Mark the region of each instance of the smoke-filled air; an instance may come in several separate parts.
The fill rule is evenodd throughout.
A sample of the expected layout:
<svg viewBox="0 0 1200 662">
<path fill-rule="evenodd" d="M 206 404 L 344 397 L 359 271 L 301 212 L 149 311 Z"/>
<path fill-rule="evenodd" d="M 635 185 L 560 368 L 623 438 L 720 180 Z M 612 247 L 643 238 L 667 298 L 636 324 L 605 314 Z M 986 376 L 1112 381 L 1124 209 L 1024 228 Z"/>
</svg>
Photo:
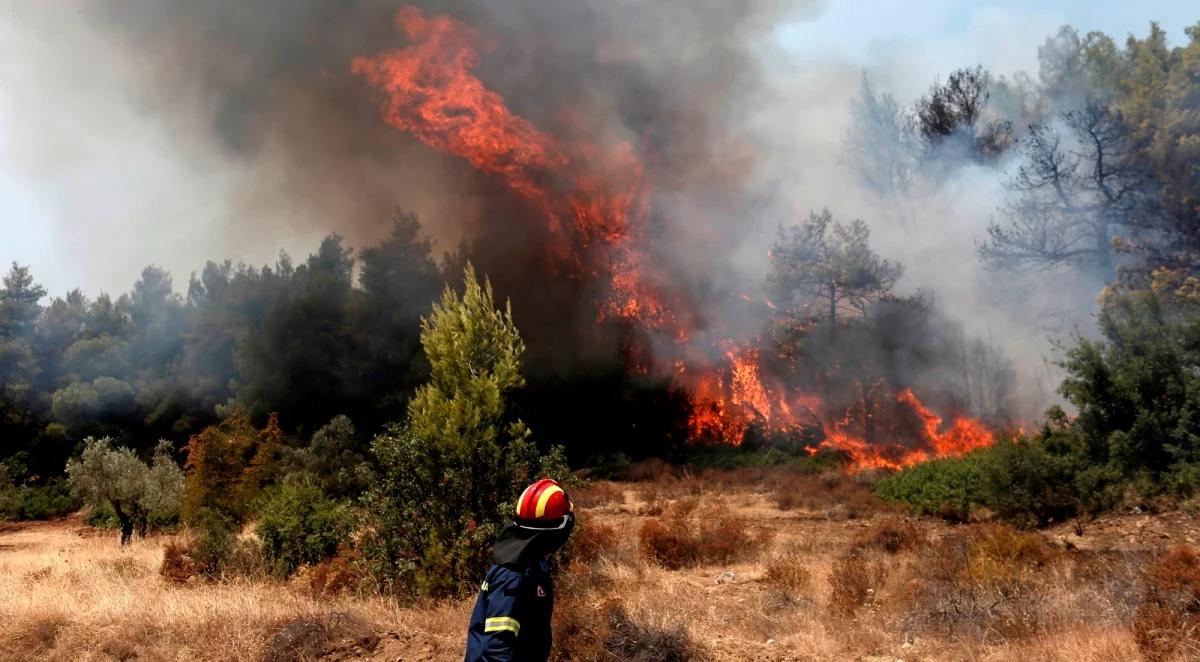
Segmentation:
<svg viewBox="0 0 1200 662">
<path fill-rule="evenodd" d="M 0 586 L 24 597 L 0 608 L 0 655 L 44 659 L 408 659 L 461 659 L 471 597 L 524 511 L 516 499 L 533 479 L 553 477 L 579 507 L 555 573 L 565 586 L 555 618 L 554 659 L 1188 659 L 1200 651 L 1198 527 L 1187 521 L 1200 476 L 1200 14 L 1168 0 L 1140 7 L 1002 0 L 872 8 L 834 0 L 436 0 L 385 1 L 66 0 L 0 6 L 0 469 Z M 107 591 L 187 602 L 171 612 L 112 615 L 79 597 L 48 611 L 38 603 L 61 571 L 27 549 L 129 566 Z M 291 605 L 204 620 L 202 604 L 237 585 L 247 606 L 287 591 Z M 86 547 L 48 519 L 87 531 L 112 527 L 121 545 Z M 524 652 L 514 616 L 489 612 L 487 637 L 501 624 Z M 97 631 L 162 632 L 162 641 Z"/>
</svg>

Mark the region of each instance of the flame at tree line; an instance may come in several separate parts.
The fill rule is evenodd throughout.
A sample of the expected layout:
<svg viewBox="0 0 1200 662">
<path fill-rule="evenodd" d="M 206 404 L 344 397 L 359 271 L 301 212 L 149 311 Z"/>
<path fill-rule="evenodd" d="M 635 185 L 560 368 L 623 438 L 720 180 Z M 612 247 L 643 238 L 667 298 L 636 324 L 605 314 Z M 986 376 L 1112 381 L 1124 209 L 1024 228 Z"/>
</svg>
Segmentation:
<svg viewBox="0 0 1200 662">
<path fill-rule="evenodd" d="M 620 318 L 682 346 L 690 342 L 694 332 L 674 313 L 681 299 L 670 296 L 650 271 L 645 243 L 649 195 L 644 166 L 628 142 L 606 151 L 587 145 L 564 145 L 509 109 L 503 98 L 472 73 L 479 62 L 480 33 L 450 16 L 427 16 L 413 6 L 398 11 L 395 22 L 408 40 L 407 46 L 353 61 L 350 69 L 386 94 L 382 114 L 387 124 L 410 133 L 430 147 L 467 159 L 474 168 L 502 177 L 509 187 L 545 215 L 553 238 L 555 255 L 567 277 L 606 284 L 599 316 Z M 915 424 L 903 436 L 906 443 L 878 443 L 879 435 L 859 432 L 878 413 L 871 408 L 833 414 L 819 395 L 794 391 L 782 383 L 764 382 L 759 352 L 754 343 L 726 340 L 715 349 L 725 363 L 719 366 L 711 360 L 675 361 L 674 377 L 692 392 L 689 431 L 693 439 L 739 444 L 753 425 L 774 433 L 818 428 L 824 437 L 809 453 L 825 448 L 847 453 L 853 470 L 872 467 L 896 468 L 947 455 L 959 454 L 993 443 L 994 435 L 980 421 L 960 416 L 942 431 L 942 418 L 928 409 L 908 387 L 890 397 Z M 651 367 L 640 363 L 632 368 L 647 372 Z"/>
</svg>

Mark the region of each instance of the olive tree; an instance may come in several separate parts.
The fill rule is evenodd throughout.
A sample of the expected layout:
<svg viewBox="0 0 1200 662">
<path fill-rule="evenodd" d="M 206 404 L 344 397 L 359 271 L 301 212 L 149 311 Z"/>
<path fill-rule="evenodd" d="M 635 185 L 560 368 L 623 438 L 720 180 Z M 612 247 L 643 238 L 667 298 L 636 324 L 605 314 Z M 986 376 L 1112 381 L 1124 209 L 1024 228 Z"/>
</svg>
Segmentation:
<svg viewBox="0 0 1200 662">
<path fill-rule="evenodd" d="M 140 536 L 144 536 L 150 514 L 178 511 L 185 475 L 170 455 L 171 445 L 165 441 L 160 442 L 149 464 L 140 459 L 131 449 L 113 446 L 110 438 L 97 439 L 89 437 L 80 456 L 69 461 L 66 469 L 72 493 L 86 503 L 94 507 L 106 504 L 112 508 L 120 524 L 122 545 L 129 543 L 136 526 Z"/>
</svg>

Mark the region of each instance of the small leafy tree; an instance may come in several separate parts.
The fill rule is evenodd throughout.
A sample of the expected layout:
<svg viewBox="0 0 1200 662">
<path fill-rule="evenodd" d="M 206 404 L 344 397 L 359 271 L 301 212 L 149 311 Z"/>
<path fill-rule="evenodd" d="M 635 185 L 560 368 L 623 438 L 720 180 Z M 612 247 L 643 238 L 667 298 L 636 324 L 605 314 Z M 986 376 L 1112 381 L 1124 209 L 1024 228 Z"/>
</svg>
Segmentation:
<svg viewBox="0 0 1200 662">
<path fill-rule="evenodd" d="M 211 426 L 190 438 L 187 448 L 187 478 L 182 501 L 182 514 L 184 522 L 200 535 L 199 557 L 211 569 L 217 568 L 226 556 L 236 528 L 244 521 L 265 480 L 273 469 L 273 461 L 282 448 L 283 436 L 276 417 L 272 415 L 266 427 L 261 431 L 255 428 L 243 410 L 237 410 L 219 424 Z"/>
<path fill-rule="evenodd" d="M 140 535 L 144 535 L 149 516 L 153 512 L 168 512 L 178 510 L 184 482 L 183 472 L 171 457 L 171 448 L 169 442 L 161 441 L 149 466 L 130 449 L 112 446 L 110 438 L 97 439 L 89 437 L 80 456 L 69 461 L 66 469 L 72 493 L 89 505 L 97 507 L 107 504 L 118 518 L 121 532 L 120 542 L 127 545 L 136 527 Z"/>
<path fill-rule="evenodd" d="M 10 476 L 8 466 L 4 463 L 0 462 L 0 521 L 15 518 L 17 507 L 17 491 Z"/>
<path fill-rule="evenodd" d="M 329 498 L 318 486 L 302 483 L 286 483 L 265 489 L 258 505 L 256 532 L 262 543 L 262 553 L 267 566 L 274 573 L 285 576 L 290 574 L 302 565 L 317 563 L 334 555 L 353 530 L 354 522 L 348 506 Z"/>
<path fill-rule="evenodd" d="M 324 493 L 336 497 L 356 497 L 364 494 L 374 480 L 367 447 L 360 443 L 354 426 L 348 417 L 340 414 L 316 431 L 307 446 L 296 448 L 283 448 L 280 458 L 280 472 L 287 482 L 310 482 L 318 486 Z"/>
<path fill-rule="evenodd" d="M 771 252 L 771 271 L 766 285 L 776 299 L 789 308 L 797 307 L 801 310 L 815 302 L 822 303 L 832 327 L 836 325 L 840 313 L 849 311 L 861 315 L 869 304 L 889 296 L 893 286 L 903 272 L 903 267 L 898 263 L 884 259 L 872 251 L 869 244 L 870 230 L 861 219 L 846 225 L 836 222 L 828 209 L 813 214 L 801 225 L 781 229 Z"/>
<path fill-rule="evenodd" d="M 465 288 L 462 295 L 447 287 L 428 318 L 422 319 L 421 342 L 431 367 L 431 377 L 410 402 L 406 424 L 394 424 L 374 440 L 373 448 L 381 466 L 381 475 L 367 499 L 374 520 L 367 546 L 386 589 L 404 589 L 422 595 L 451 593 L 476 580 L 488 563 L 490 545 L 504 522 L 511 517 L 514 496 L 538 471 L 563 470 L 562 454 L 553 453 L 540 460 L 528 428 L 506 409 L 506 394 L 524 385 L 519 362 L 525 347 L 513 322 L 511 308 L 496 309 L 490 282 L 480 282 L 470 264 L 465 268 Z"/>
</svg>

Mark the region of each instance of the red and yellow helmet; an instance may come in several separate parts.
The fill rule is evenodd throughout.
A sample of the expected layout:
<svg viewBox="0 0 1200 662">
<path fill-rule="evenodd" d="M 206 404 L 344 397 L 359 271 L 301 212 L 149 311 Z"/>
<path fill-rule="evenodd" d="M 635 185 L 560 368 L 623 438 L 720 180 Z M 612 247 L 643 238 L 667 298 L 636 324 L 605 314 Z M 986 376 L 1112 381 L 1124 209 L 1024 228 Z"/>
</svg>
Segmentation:
<svg viewBox="0 0 1200 662">
<path fill-rule="evenodd" d="M 573 511 L 573 506 L 568 495 L 556 481 L 548 478 L 544 478 L 528 486 L 521 494 L 516 505 L 516 517 L 519 523 L 526 523 L 538 525 L 553 525 L 558 523 L 569 513 Z"/>
</svg>

